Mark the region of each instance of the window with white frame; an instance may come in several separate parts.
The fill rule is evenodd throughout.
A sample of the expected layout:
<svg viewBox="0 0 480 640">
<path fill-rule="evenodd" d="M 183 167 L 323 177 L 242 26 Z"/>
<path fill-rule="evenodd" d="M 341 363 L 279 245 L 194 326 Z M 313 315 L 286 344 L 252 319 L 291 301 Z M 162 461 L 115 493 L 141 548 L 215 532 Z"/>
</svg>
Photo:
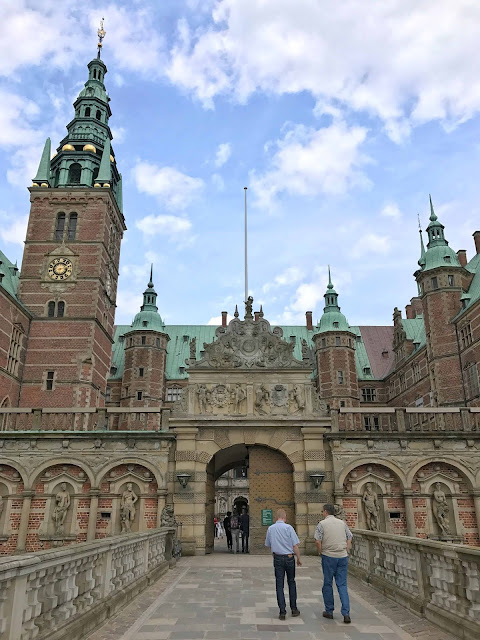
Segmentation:
<svg viewBox="0 0 480 640">
<path fill-rule="evenodd" d="M 337 380 L 338 384 L 344 384 L 344 375 L 343 371 L 339 370 L 338 372 L 337 370 Z"/>
<path fill-rule="evenodd" d="M 480 394 L 479 384 L 479 380 L 478 369 L 477 363 L 472 363 L 466 367 L 465 372 L 465 377 L 468 397 L 472 398 Z"/>
<path fill-rule="evenodd" d="M 362 388 L 362 402 L 375 402 L 376 400 L 376 389 L 374 388 Z"/>
<path fill-rule="evenodd" d="M 461 337 L 462 345 L 464 348 L 468 346 L 472 343 L 472 337 L 471 324 L 469 323 L 462 328 L 460 332 Z"/>
<path fill-rule="evenodd" d="M 180 387 L 168 387 L 167 390 L 167 401 L 174 402 L 180 399 L 182 392 L 182 388 Z"/>
</svg>

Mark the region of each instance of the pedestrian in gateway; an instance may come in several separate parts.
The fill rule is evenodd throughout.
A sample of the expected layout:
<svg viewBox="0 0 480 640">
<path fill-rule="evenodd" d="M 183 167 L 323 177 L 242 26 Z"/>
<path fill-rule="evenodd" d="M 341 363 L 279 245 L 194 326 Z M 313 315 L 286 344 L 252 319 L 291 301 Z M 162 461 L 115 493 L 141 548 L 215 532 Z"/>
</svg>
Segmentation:
<svg viewBox="0 0 480 640">
<path fill-rule="evenodd" d="M 249 553 L 249 522 L 250 518 L 248 513 L 246 507 L 243 507 L 242 512 L 239 519 L 240 524 L 240 528 L 242 535 L 242 553 Z"/>
<path fill-rule="evenodd" d="M 225 532 L 227 541 L 227 548 L 230 553 L 233 553 L 233 548 L 231 528 L 231 518 L 232 512 L 227 510 L 227 514 L 223 522 Z"/>
<path fill-rule="evenodd" d="M 232 539 L 232 544 L 235 543 L 235 551 L 233 552 L 239 553 L 239 546 L 240 524 L 239 517 L 236 508 L 234 508 L 233 513 L 230 518 L 230 524 Z"/>
<path fill-rule="evenodd" d="M 300 557 L 299 546 L 299 539 L 293 527 L 286 523 L 286 513 L 284 509 L 277 510 L 277 521 L 268 528 L 265 542 L 265 546 L 271 549 L 273 556 L 273 562 L 276 584 L 276 589 L 277 601 L 279 608 L 279 620 L 286 620 L 286 604 L 284 592 L 284 580 L 286 574 L 289 592 L 289 601 L 291 612 L 293 617 L 299 616 L 300 612 L 297 608 L 297 593 L 295 579 L 295 558 L 298 567 L 302 565 Z"/>
<path fill-rule="evenodd" d="M 334 609 L 333 582 L 334 577 L 341 603 L 341 613 L 344 619 L 344 623 L 351 623 L 350 606 L 347 586 L 348 556 L 352 541 L 352 534 L 345 522 L 335 517 L 333 504 L 324 504 L 323 509 L 324 519 L 317 524 L 314 536 L 318 551 L 321 557 L 324 581 L 322 591 L 325 609 L 322 616 L 332 620 Z"/>
</svg>

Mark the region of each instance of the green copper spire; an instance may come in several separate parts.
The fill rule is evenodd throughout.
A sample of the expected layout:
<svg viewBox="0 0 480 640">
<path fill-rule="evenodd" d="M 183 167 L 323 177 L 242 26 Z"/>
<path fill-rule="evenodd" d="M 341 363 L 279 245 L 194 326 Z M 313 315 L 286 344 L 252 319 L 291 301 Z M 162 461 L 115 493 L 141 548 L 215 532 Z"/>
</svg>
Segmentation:
<svg viewBox="0 0 480 640">
<path fill-rule="evenodd" d="M 327 290 L 324 296 L 325 302 L 324 312 L 317 326 L 320 333 L 327 331 L 346 331 L 351 330 L 344 315 L 340 312 L 340 308 L 338 304 L 338 294 L 335 290 L 331 280 L 330 265 L 328 268 L 328 277 L 329 275 Z"/>
<path fill-rule="evenodd" d="M 425 250 L 422 231 L 421 226 L 420 220 L 420 216 L 418 216 L 418 220 L 420 239 L 421 249 L 421 253 L 420 257 L 418 261 L 419 266 L 423 267 L 425 264 Z"/>
<path fill-rule="evenodd" d="M 104 148 L 97 178 L 97 182 L 103 185 L 111 182 L 111 162 L 110 158 L 111 152 L 110 139 L 107 137 Z"/>
<path fill-rule="evenodd" d="M 156 304 L 157 294 L 154 288 L 153 279 L 153 263 L 151 266 L 150 279 L 146 289 L 143 294 L 143 303 L 132 324 L 132 329 L 136 329 L 160 331 L 164 330 L 165 326 L 161 317 L 158 312 L 158 308 Z"/>
<path fill-rule="evenodd" d="M 37 173 L 33 181 L 35 183 L 39 186 L 48 186 L 50 179 L 50 168 L 51 146 L 51 139 L 48 137 L 45 143 L 43 151 L 37 172 Z"/>
<path fill-rule="evenodd" d="M 450 248 L 444 234 L 444 225 L 439 221 L 434 209 L 431 197 L 429 197 L 430 209 L 430 221 L 426 230 L 428 235 L 427 251 L 424 248 L 422 239 L 422 254 L 419 262 L 422 272 L 441 267 L 447 267 L 450 269 L 454 267 L 461 267 L 457 256 L 454 250 Z"/>
</svg>

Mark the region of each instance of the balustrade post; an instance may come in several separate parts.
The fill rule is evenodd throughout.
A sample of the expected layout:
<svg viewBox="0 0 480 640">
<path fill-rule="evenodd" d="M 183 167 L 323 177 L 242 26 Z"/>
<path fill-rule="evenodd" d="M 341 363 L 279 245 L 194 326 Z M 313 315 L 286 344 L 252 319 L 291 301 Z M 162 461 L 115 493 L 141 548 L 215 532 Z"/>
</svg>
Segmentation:
<svg viewBox="0 0 480 640">
<path fill-rule="evenodd" d="M 8 612 L 6 633 L 2 638 L 5 637 L 5 640 L 18 640 L 21 636 L 23 624 L 23 618 L 24 612 L 27 607 L 26 596 L 26 592 L 28 577 L 26 574 L 21 576 L 16 576 L 7 596 L 8 600 Z"/>
<path fill-rule="evenodd" d="M 105 408 L 99 408 L 97 411 L 97 430 L 106 430 L 107 428 L 107 413 Z"/>
<path fill-rule="evenodd" d="M 96 534 L 96 522 L 97 518 L 99 497 L 100 491 L 96 488 L 92 488 L 89 493 L 90 497 L 90 503 L 88 524 L 87 535 L 87 541 L 95 540 Z"/>
<path fill-rule="evenodd" d="M 42 409 L 33 409 L 33 413 L 32 428 L 34 430 L 40 430 L 42 425 Z"/>
<path fill-rule="evenodd" d="M 395 409 L 395 413 L 398 432 L 399 431 L 405 432 L 406 430 L 405 409 L 401 408 L 399 409 Z"/>
<path fill-rule="evenodd" d="M 157 514 L 156 527 L 159 528 L 162 526 L 161 523 L 162 512 L 165 506 L 166 502 L 167 490 L 165 489 L 157 489 Z"/>
<path fill-rule="evenodd" d="M 412 537 L 416 537 L 416 529 L 414 513 L 413 504 L 413 490 L 404 490 L 403 494 L 405 505 L 406 514 L 407 530 L 407 535 Z"/>
<path fill-rule="evenodd" d="M 21 516 L 17 540 L 16 553 L 21 553 L 25 552 L 26 543 L 31 505 L 31 501 L 35 494 L 34 490 L 24 490 L 22 493 L 23 498 Z"/>
<path fill-rule="evenodd" d="M 461 427 L 463 431 L 471 431 L 472 427 L 470 417 L 470 412 L 468 408 L 461 408 L 460 410 L 461 422 Z"/>
</svg>

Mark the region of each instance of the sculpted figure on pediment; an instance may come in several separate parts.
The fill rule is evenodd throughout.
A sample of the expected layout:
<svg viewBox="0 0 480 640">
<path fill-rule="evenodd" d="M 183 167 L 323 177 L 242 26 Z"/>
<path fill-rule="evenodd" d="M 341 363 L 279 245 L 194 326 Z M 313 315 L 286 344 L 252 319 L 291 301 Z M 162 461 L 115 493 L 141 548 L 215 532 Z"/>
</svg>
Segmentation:
<svg viewBox="0 0 480 640">
<path fill-rule="evenodd" d="M 303 412 L 305 408 L 305 393 L 303 385 L 297 384 L 293 387 L 292 397 L 295 403 L 296 407 L 295 412 Z"/>
<path fill-rule="evenodd" d="M 198 385 L 197 388 L 196 392 L 198 397 L 198 401 L 199 409 L 200 413 L 203 414 L 207 412 L 207 389 L 205 385 Z"/>
<path fill-rule="evenodd" d="M 449 512 L 449 508 L 446 495 L 442 489 L 440 484 L 438 481 L 435 485 L 435 489 L 432 496 L 433 502 L 433 511 L 435 519 L 442 535 L 447 535 L 450 533 Z"/>
<path fill-rule="evenodd" d="M 237 414 L 241 412 L 244 400 L 246 399 L 246 392 L 244 388 L 240 384 L 236 384 L 236 385 L 232 393 L 232 397 L 233 413 Z"/>
<path fill-rule="evenodd" d="M 311 367 L 309 360 L 298 360 L 293 357 L 294 343 L 283 340 L 283 330 L 279 327 L 271 328 L 269 322 L 260 316 L 255 320 L 247 313 L 244 322 L 237 317 L 230 321 L 228 327 L 219 327 L 216 331 L 216 338 L 211 344 L 204 343 L 203 352 L 203 357 L 199 360 L 190 363 L 191 368 L 226 368 L 242 368 L 249 369 L 266 368 L 273 369 L 277 368 L 304 369 Z M 248 304 L 253 304 L 249 297 Z"/>
<path fill-rule="evenodd" d="M 362 500 L 363 502 L 365 511 L 367 528 L 372 531 L 378 531 L 379 507 L 377 495 L 373 489 L 371 483 L 367 483 L 365 492 L 364 492 Z"/>
<path fill-rule="evenodd" d="M 261 385 L 257 386 L 255 390 L 255 399 L 254 403 L 255 409 L 258 413 L 263 414 L 267 414 L 266 408 L 269 404 L 270 396 L 269 392 L 262 383 Z"/>
</svg>

